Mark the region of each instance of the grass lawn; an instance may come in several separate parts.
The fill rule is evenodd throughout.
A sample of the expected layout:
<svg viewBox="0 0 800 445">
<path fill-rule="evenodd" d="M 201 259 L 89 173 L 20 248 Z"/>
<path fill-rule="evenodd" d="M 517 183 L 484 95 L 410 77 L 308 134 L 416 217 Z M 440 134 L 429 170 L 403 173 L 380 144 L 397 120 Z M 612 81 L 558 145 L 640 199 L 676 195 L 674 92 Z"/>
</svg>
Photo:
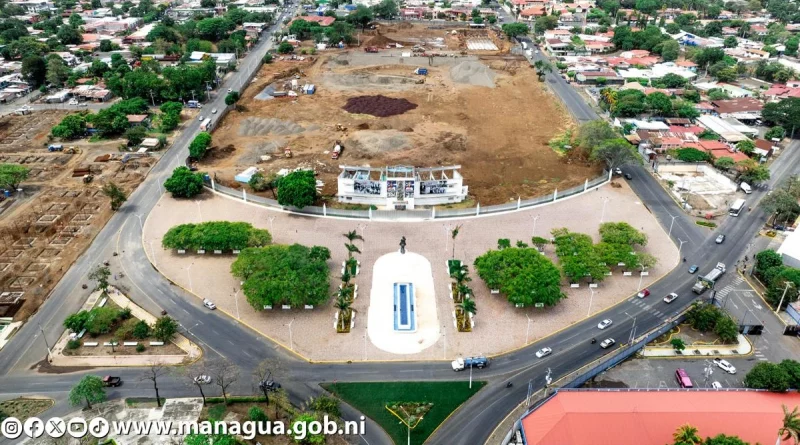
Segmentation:
<svg viewBox="0 0 800 445">
<path fill-rule="evenodd" d="M 467 382 L 372 382 L 323 384 L 322 387 L 357 409 L 380 425 L 392 438 L 396 444 L 405 444 L 407 440 L 407 427 L 385 407 L 389 404 L 396 402 L 432 402 L 433 406 L 423 419 L 411 432 L 411 444 L 422 444 L 450 414 L 485 385 L 484 381 L 474 381 L 470 390 Z"/>
<path fill-rule="evenodd" d="M 54 401 L 51 399 L 27 398 L 18 398 L 1 402 L 0 403 L 0 412 L 23 421 L 30 417 L 35 416 L 45 411 L 54 405 Z"/>
</svg>

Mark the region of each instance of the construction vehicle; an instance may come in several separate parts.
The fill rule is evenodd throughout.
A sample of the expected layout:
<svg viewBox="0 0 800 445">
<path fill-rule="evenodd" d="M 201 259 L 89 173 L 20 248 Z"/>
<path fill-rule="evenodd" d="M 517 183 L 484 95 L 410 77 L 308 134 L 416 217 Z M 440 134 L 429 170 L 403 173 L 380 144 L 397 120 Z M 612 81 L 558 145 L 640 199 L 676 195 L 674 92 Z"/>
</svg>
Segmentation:
<svg viewBox="0 0 800 445">
<path fill-rule="evenodd" d="M 426 68 L 417 68 L 414 70 L 414 74 L 421 75 L 427 75 L 428 73 L 428 69 Z"/>
<path fill-rule="evenodd" d="M 702 294 L 705 290 L 709 288 L 713 288 L 714 285 L 719 279 L 726 271 L 726 264 L 719 262 L 714 269 L 713 269 L 706 275 L 702 277 L 699 277 L 695 285 L 693 286 L 692 291 L 697 294 Z"/>
<path fill-rule="evenodd" d="M 335 160 L 339 158 L 343 149 L 343 147 L 340 141 L 336 139 L 331 155 L 331 159 Z"/>
<path fill-rule="evenodd" d="M 80 154 L 81 152 L 82 151 L 78 148 L 74 147 L 71 146 L 64 150 L 64 153 L 67 154 Z"/>
<path fill-rule="evenodd" d="M 365 48 L 365 52 L 370 53 L 378 53 L 379 51 L 377 47 L 371 46 Z"/>
<path fill-rule="evenodd" d="M 288 158 L 292 158 L 293 156 L 291 149 L 287 147 L 284 151 L 284 157 L 288 159 Z"/>
<path fill-rule="evenodd" d="M 340 124 L 336 124 L 336 131 L 347 131 L 347 127 L 344 127 L 344 126 Z"/>
<path fill-rule="evenodd" d="M 61 151 L 63 150 L 63 145 L 59 144 L 48 145 L 48 152 L 52 152 Z"/>
<path fill-rule="evenodd" d="M 94 177 L 93 175 L 89 174 L 83 176 L 82 180 L 84 184 L 88 184 L 92 182 Z"/>
</svg>

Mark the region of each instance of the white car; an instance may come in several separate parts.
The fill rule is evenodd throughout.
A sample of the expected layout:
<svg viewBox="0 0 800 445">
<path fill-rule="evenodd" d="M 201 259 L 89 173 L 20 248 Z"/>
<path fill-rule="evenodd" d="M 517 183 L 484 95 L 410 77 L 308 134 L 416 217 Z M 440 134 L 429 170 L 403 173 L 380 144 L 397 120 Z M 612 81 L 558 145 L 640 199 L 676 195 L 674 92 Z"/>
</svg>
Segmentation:
<svg viewBox="0 0 800 445">
<path fill-rule="evenodd" d="M 78 103 L 78 105 L 76 106 L 81 107 L 85 107 L 89 106 L 85 103 Z"/>
<path fill-rule="evenodd" d="M 212 109 L 212 114 L 216 114 L 217 113 L 217 109 Z"/>
<path fill-rule="evenodd" d="M 736 368 L 731 364 L 725 360 L 719 358 L 715 358 L 713 361 L 719 368 L 730 374 L 736 374 Z"/>
<path fill-rule="evenodd" d="M 227 91 L 229 93 L 231 93 L 233 90 L 230 88 L 228 88 Z"/>
<path fill-rule="evenodd" d="M 73 99 L 68 102 L 69 105 L 78 105 L 79 102 L 78 101 Z"/>
<path fill-rule="evenodd" d="M 723 388 L 721 384 L 717 381 L 713 381 L 711 386 L 712 386 L 713 389 L 721 389 Z"/>
<path fill-rule="evenodd" d="M 614 322 L 610 319 L 605 319 L 602 321 L 597 325 L 598 329 L 604 329 L 612 324 Z"/>
<path fill-rule="evenodd" d="M 203 119 L 204 119 L 202 115 L 199 115 L 198 117 L 198 121 L 203 121 Z"/>
<path fill-rule="evenodd" d="M 194 382 L 197 384 L 209 384 L 212 382 L 212 378 L 210 376 L 206 375 L 200 375 L 194 378 Z"/>
<path fill-rule="evenodd" d="M 545 347 L 536 352 L 535 354 L 537 358 L 542 358 L 547 356 L 551 354 L 552 353 L 552 349 L 548 347 Z"/>
<path fill-rule="evenodd" d="M 615 344 L 615 340 L 613 338 L 609 338 L 607 339 L 606 339 L 600 344 L 601 348 L 606 349 L 610 347 Z"/>
<path fill-rule="evenodd" d="M 672 302 L 679 297 L 678 296 L 676 293 L 670 293 L 670 294 L 665 297 L 664 297 L 663 301 L 668 304 Z"/>
<path fill-rule="evenodd" d="M 204 299 L 203 301 L 203 305 L 207 308 L 211 310 L 215 310 L 216 309 L 216 305 L 211 301 L 207 299 Z"/>
</svg>

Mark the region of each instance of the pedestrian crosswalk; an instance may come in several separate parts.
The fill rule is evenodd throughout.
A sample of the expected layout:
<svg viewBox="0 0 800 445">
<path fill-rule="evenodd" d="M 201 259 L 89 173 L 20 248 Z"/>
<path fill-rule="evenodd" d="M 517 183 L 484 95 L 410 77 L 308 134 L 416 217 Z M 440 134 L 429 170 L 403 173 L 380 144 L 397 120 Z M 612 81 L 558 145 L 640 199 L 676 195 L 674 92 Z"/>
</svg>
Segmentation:
<svg viewBox="0 0 800 445">
<path fill-rule="evenodd" d="M 726 298 L 727 294 L 736 289 L 740 284 L 744 282 L 744 280 L 740 275 L 736 275 L 732 281 L 727 285 L 717 290 L 716 298 L 721 299 Z"/>
<path fill-rule="evenodd" d="M 666 315 L 661 311 L 655 308 L 649 304 L 643 299 L 636 297 L 632 297 L 629 301 L 635 305 L 636 305 L 647 311 L 652 313 L 661 319 L 665 319 Z M 650 300 L 655 301 L 661 302 L 660 298 L 659 300 Z"/>
<path fill-rule="evenodd" d="M 763 361 L 768 361 L 768 360 L 764 355 L 762 351 L 758 349 L 756 349 L 754 353 L 754 355 L 758 360 Z"/>
</svg>

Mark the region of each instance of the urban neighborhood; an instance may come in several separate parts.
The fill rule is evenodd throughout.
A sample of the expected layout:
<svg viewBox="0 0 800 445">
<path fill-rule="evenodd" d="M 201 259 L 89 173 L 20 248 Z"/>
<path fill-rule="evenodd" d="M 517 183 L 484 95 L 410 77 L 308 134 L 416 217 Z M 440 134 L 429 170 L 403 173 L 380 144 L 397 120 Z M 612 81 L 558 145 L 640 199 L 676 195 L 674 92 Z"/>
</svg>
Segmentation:
<svg viewBox="0 0 800 445">
<path fill-rule="evenodd" d="M 800 3 L 769 0 L 0 0 L 0 443 L 233 445 L 237 444 L 712 445 L 800 444 L 800 115 Z"/>
</svg>

